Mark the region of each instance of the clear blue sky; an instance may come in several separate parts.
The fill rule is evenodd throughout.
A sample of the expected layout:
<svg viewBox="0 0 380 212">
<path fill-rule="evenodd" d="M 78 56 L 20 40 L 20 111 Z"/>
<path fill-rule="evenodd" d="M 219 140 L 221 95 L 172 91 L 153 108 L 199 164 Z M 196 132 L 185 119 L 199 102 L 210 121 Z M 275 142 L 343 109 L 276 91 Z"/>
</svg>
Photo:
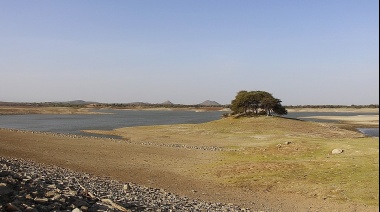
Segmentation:
<svg viewBox="0 0 380 212">
<path fill-rule="evenodd" d="M 88 1 L 66 0 L 62 1 L 0 0 L 0 101 L 13 101 L 32 102 L 82 100 L 115 103 L 125 103 L 138 101 L 160 103 L 169 100 L 175 103 L 196 104 L 209 99 L 223 104 L 230 103 L 239 90 L 266 90 L 282 100 L 284 105 L 327 104 L 379 104 L 379 0 L 227 0 L 138 0 Z"/>
</svg>

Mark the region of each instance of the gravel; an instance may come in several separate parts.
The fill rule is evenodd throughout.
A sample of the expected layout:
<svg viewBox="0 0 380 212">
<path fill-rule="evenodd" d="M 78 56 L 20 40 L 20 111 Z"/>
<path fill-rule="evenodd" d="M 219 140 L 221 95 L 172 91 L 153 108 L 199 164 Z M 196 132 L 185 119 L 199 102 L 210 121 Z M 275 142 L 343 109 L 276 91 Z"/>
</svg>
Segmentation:
<svg viewBox="0 0 380 212">
<path fill-rule="evenodd" d="M 0 157 L 0 211 L 71 211 L 75 212 L 86 211 L 248 211 L 250 210 L 231 204 L 206 202 L 198 199 L 191 199 L 174 194 L 161 189 L 142 186 L 129 182 L 121 182 L 106 178 L 99 177 L 84 173 L 75 172 L 67 169 L 55 166 L 38 163 L 28 160 L 5 157 Z"/>
<path fill-rule="evenodd" d="M 226 150 L 221 147 L 215 146 L 196 146 L 181 144 L 173 144 L 159 143 L 155 143 L 147 141 L 143 142 L 136 142 L 129 140 L 104 137 L 100 136 L 102 135 L 96 136 L 85 136 L 73 134 L 60 133 L 50 132 L 34 131 L 26 130 L 12 129 L 0 128 L 1 129 L 7 130 L 20 133 L 29 133 L 33 134 L 50 135 L 58 137 L 79 138 L 80 138 L 102 139 L 119 142 L 124 142 L 129 144 L 133 144 L 149 146 L 156 146 L 165 147 L 176 148 L 193 149 L 209 151 L 222 151 Z"/>
</svg>

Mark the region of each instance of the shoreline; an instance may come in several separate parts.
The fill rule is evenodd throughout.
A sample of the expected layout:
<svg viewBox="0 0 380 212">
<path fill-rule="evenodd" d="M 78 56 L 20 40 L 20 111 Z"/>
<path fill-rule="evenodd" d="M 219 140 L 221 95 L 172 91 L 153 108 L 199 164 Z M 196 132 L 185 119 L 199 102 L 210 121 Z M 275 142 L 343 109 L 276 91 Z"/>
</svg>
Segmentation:
<svg viewBox="0 0 380 212">
<path fill-rule="evenodd" d="M 60 114 L 64 115 L 77 114 L 85 114 L 83 115 L 92 114 L 107 114 L 109 113 L 104 113 L 92 111 L 92 108 L 84 108 L 64 107 L 25 107 L 27 106 L 22 107 L 16 106 L 18 107 L 8 106 L 0 106 L 0 116 L 3 115 L 19 115 L 40 114 Z"/>
<path fill-rule="evenodd" d="M 226 112 L 231 112 L 230 108 L 218 107 L 185 107 L 181 108 L 169 107 L 135 107 L 131 108 L 103 107 L 98 108 L 96 107 L 53 107 L 39 106 L 41 107 L 33 106 L 0 106 L 0 115 L 10 115 L 43 114 L 106 114 L 108 113 L 96 112 L 92 110 L 105 110 L 109 109 L 114 110 L 136 110 L 159 111 L 170 111 L 179 110 L 201 112 L 215 111 Z M 287 112 L 335 112 L 370 113 L 379 113 L 379 108 L 289 108 Z"/>
<path fill-rule="evenodd" d="M 12 157 L 30 159 L 34 161 L 66 168 L 73 170 L 160 189 L 193 199 L 201 199 L 205 201 L 228 203 L 255 210 L 274 211 L 303 211 L 312 209 L 316 211 L 345 211 L 354 209 L 360 211 L 376 211 L 376 206 L 364 205 L 351 200 L 339 201 L 339 197 L 329 196 L 329 182 L 314 183 L 309 185 L 308 182 L 318 181 L 320 176 L 331 177 L 330 171 L 338 163 L 348 171 L 352 170 L 352 166 L 369 166 L 373 164 L 361 162 L 366 158 L 371 161 L 378 156 L 378 140 L 364 137 L 361 133 L 348 131 L 333 127 L 333 125 L 284 119 L 276 117 L 238 118 L 228 118 L 201 124 L 184 124 L 157 126 L 127 127 L 110 132 L 124 136 L 124 140 L 73 136 L 69 134 L 50 133 L 0 129 L 0 155 Z M 345 148 L 345 153 L 339 156 L 333 156 L 328 152 L 337 147 Z M 222 147 L 222 151 L 213 151 L 203 147 L 216 147 Z M 318 178 L 311 178 L 297 175 L 297 173 L 308 173 L 307 176 L 318 176 Z M 342 187 L 341 191 L 348 192 L 351 188 Z M 366 193 L 371 193 L 375 186 L 371 186 Z M 257 178 L 261 176 L 270 176 L 275 172 L 274 177 Z M 315 167 L 314 160 L 322 164 Z M 283 180 L 275 179 L 282 176 L 286 176 Z M 369 180 L 364 186 L 371 185 Z M 309 190 L 316 186 L 318 190 Z M 338 186 L 352 185 L 349 183 Z M 296 189 L 290 190 L 289 185 Z M 301 159 L 306 156 L 307 160 Z"/>
<path fill-rule="evenodd" d="M 140 107 L 132 108 L 111 108 L 107 107 L 101 108 L 84 108 L 62 107 L 20 107 L 4 106 L 0 106 L 0 115 L 18 115 L 41 114 L 60 114 L 64 115 L 77 114 L 81 114 L 85 115 L 90 114 L 111 114 L 98 111 L 105 110 L 119 110 L 142 111 L 183 111 L 206 112 L 211 112 L 215 111 L 224 112 L 230 112 L 230 110 L 225 108 L 219 107 L 210 107 L 190 108 L 192 107 L 186 108 L 166 108 L 162 107 L 154 108 L 138 108 Z"/>
<path fill-rule="evenodd" d="M 205 154 L 196 149 L 169 148 L 164 146 L 147 146 L 142 143 L 138 144 L 128 143 L 112 139 L 77 137 L 71 137 L 71 135 L 0 129 L 0 156 L 32 160 L 36 162 L 60 167 L 83 173 L 115 180 L 133 185 L 159 189 L 193 200 L 212 202 L 218 202 L 229 207 L 240 208 L 248 208 L 252 211 L 304 211 L 313 208 L 317 211 L 344 210 L 355 208 L 361 211 L 373 211 L 377 207 L 326 200 L 320 200 L 292 193 L 276 194 L 228 186 L 209 181 L 208 178 L 199 178 L 192 174 L 178 174 L 191 167 L 187 165 L 193 164 L 197 166 L 215 160 L 220 153 L 206 150 Z M 147 164 L 144 160 L 160 162 L 157 164 L 171 164 L 178 160 L 182 161 L 174 164 L 188 164 L 176 171 L 164 174 L 167 169 L 160 166 L 164 170 L 159 171 L 153 166 Z M 148 159 L 159 151 L 166 157 L 173 154 L 177 155 L 163 163 L 158 161 L 165 159 Z M 123 161 L 137 161 L 138 166 L 128 163 L 130 165 L 118 165 Z M 194 161 L 189 163 L 189 158 L 195 157 L 202 160 Z M 101 154 L 104 150 L 108 152 L 109 147 L 112 154 Z M 2 138 L 7 138 L 9 144 L 4 144 Z M 133 155 L 132 159 L 125 159 L 126 155 Z M 292 201 L 303 199 L 297 205 Z M 99 153 L 104 156 L 98 159 Z"/>
<path fill-rule="evenodd" d="M 346 124 L 350 125 L 348 124 L 363 126 L 368 126 L 369 128 L 373 127 L 373 128 L 377 127 L 378 129 L 379 125 L 379 115 L 357 115 L 355 116 L 318 116 L 298 117 L 301 118 L 308 118 L 312 119 L 329 120 L 336 121 L 339 123 Z"/>
<path fill-rule="evenodd" d="M 361 113 L 359 112 L 368 113 L 379 113 L 379 108 L 290 108 L 286 110 L 289 112 L 344 112 Z"/>
</svg>

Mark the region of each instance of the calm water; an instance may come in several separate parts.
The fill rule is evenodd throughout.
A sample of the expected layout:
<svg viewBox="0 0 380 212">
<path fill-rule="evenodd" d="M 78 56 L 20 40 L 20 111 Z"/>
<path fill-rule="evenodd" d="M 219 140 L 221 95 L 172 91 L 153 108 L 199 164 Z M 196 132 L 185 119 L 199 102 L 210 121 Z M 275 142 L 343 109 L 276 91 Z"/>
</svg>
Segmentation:
<svg viewBox="0 0 380 212">
<path fill-rule="evenodd" d="M 379 137 L 379 128 L 358 128 L 358 130 L 364 134 L 375 137 Z"/>
<path fill-rule="evenodd" d="M 159 125 L 170 124 L 180 124 L 187 123 L 191 124 L 202 123 L 220 119 L 223 112 L 216 111 L 210 112 L 178 111 L 144 111 L 122 110 L 97 110 L 98 112 L 109 113 L 109 114 L 70 115 L 47 115 L 43 114 L 21 115 L 0 115 L 0 128 L 10 128 L 37 131 L 41 131 L 76 134 L 83 135 L 93 135 L 91 134 L 81 132 L 81 130 L 108 130 L 125 127 L 134 126 Z M 301 118 L 299 117 L 318 116 L 338 116 L 371 115 L 378 115 L 378 113 L 339 113 L 335 112 L 331 113 L 325 112 L 293 112 L 295 113 L 290 113 L 285 117 L 294 118 L 298 118 L 309 121 L 330 122 L 327 120 L 322 120 L 307 118 Z M 366 135 L 379 137 L 379 128 L 361 128 L 357 129 Z M 103 136 L 105 135 L 94 135 L 97 136 Z M 109 138 L 113 136 L 105 136 Z"/>
<path fill-rule="evenodd" d="M 0 115 L 0 128 L 8 128 L 28 130 L 75 134 L 84 135 L 91 135 L 87 133 L 81 132 L 81 130 L 111 130 L 117 128 L 135 126 L 158 125 L 187 123 L 191 124 L 207 122 L 219 119 L 224 112 L 220 112 L 216 111 L 212 112 L 175 111 L 144 111 L 122 110 L 96 110 L 99 112 L 110 114 L 66 115 L 52 115 L 42 114 L 20 115 Z M 101 135 L 93 135 L 97 137 Z M 109 138 L 113 136 L 105 136 Z"/>
</svg>

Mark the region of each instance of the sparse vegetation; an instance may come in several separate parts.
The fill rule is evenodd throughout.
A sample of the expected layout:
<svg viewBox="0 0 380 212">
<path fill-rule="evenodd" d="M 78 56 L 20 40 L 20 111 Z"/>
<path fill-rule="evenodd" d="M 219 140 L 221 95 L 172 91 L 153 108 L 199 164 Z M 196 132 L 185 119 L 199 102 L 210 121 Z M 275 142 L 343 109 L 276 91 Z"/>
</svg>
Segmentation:
<svg viewBox="0 0 380 212">
<path fill-rule="evenodd" d="M 45 152 L 51 152 L 54 156 L 55 162 L 62 165 L 62 161 L 74 160 L 75 167 L 90 171 L 99 170 L 103 174 L 105 169 L 114 176 L 125 176 L 124 172 L 141 178 L 137 173 L 142 173 L 149 180 L 153 179 L 168 180 L 166 176 L 175 176 L 180 179 L 211 182 L 242 191 L 252 191 L 256 196 L 263 193 L 279 197 L 285 197 L 290 194 L 300 194 L 302 198 L 307 197 L 320 200 L 325 203 L 324 199 L 354 204 L 365 204 L 377 208 L 379 200 L 379 145 L 378 138 L 366 137 L 358 132 L 341 129 L 331 124 L 308 122 L 289 119 L 274 116 L 256 116 L 252 118 L 243 117 L 238 119 L 230 117 L 208 123 L 133 127 L 118 129 L 110 131 L 88 131 L 94 133 L 118 135 L 133 143 L 115 142 L 83 139 L 79 143 L 76 139 L 69 142 L 69 138 L 51 137 L 45 141 L 38 135 L 26 134 L 24 139 L 16 138 L 23 133 L 14 133 L 16 143 L 7 139 L 3 140 L 2 147 L 3 154 L 7 153 L 8 148 L 20 148 L 19 152 L 15 151 L 11 154 L 18 154 L 23 156 L 47 158 Z M 74 111 L 80 111 L 87 108 L 69 108 L 51 107 L 45 112 Z M 333 155 L 330 150 L 337 148 L 344 149 L 343 154 Z M 208 147 L 215 147 L 224 151 L 207 151 Z M 150 166 L 141 172 L 132 168 Z M 203 151 L 194 150 L 190 147 L 199 147 L 207 150 Z M 34 138 L 32 147 L 24 148 Z M 24 107 L 24 112 L 33 112 L 27 110 L 34 107 Z M 162 175 L 163 166 L 169 175 Z M 91 157 L 83 156 L 83 152 L 87 152 Z M 45 107 L 38 107 L 42 112 Z M 194 161 L 195 154 L 199 159 Z M 112 145 L 114 149 L 108 151 Z M 7 107 L 13 109 L 18 107 Z"/>
<path fill-rule="evenodd" d="M 229 118 L 202 124 L 196 124 L 134 127 L 118 129 L 113 131 L 96 131 L 100 133 L 107 133 L 122 136 L 134 141 L 148 141 L 154 143 L 170 143 L 175 144 L 217 146 L 223 147 L 226 151 L 221 152 L 217 161 L 203 166 L 193 172 L 202 173 L 204 178 L 208 178 L 217 182 L 259 192 L 271 192 L 279 194 L 294 193 L 314 198 L 335 200 L 373 205 L 378 205 L 379 197 L 378 193 L 379 189 L 379 157 L 378 153 L 379 145 L 378 138 L 366 137 L 357 132 L 341 129 L 329 124 L 324 124 L 292 120 L 279 117 L 265 117 L 245 118 L 236 119 Z M 333 156 L 330 151 L 335 148 L 341 148 L 345 150 L 343 154 Z"/>
</svg>

